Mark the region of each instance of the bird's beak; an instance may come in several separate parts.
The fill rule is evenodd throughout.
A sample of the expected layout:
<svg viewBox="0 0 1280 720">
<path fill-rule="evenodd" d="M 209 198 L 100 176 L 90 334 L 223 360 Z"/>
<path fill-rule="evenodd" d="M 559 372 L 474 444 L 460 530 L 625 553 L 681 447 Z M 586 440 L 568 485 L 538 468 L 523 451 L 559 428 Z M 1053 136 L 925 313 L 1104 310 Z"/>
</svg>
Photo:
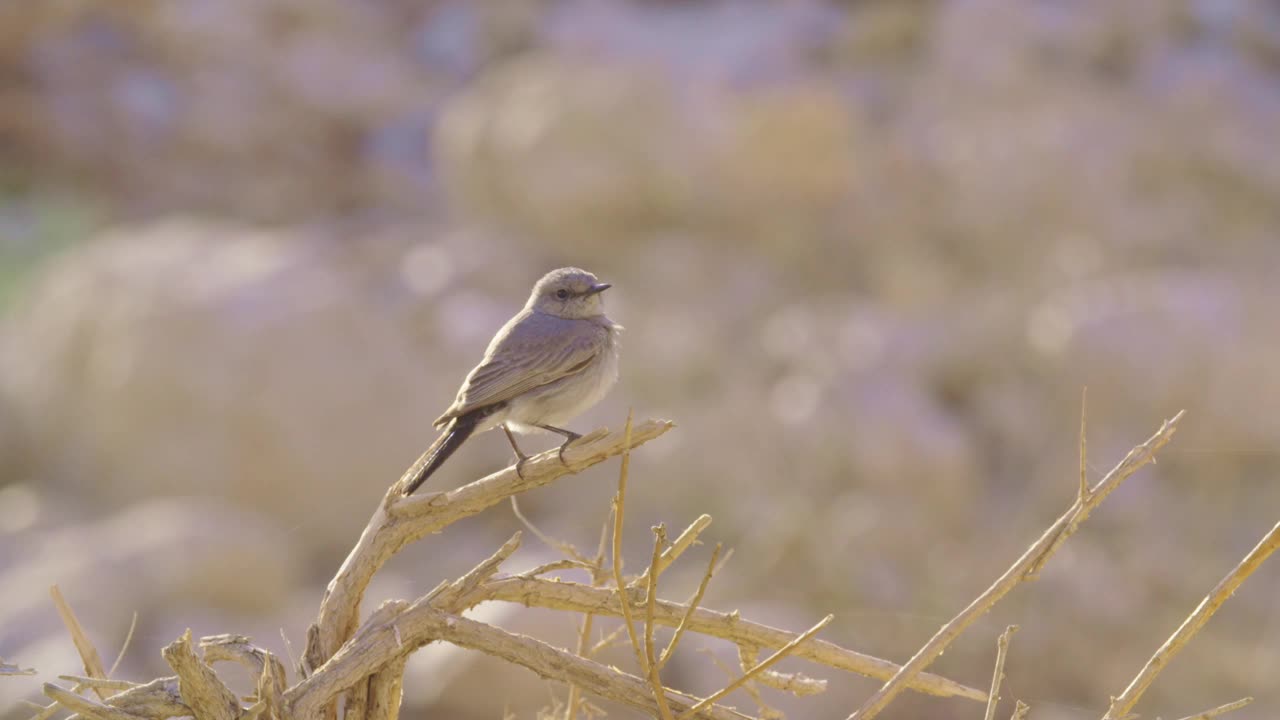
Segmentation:
<svg viewBox="0 0 1280 720">
<path fill-rule="evenodd" d="M 606 283 L 598 283 L 591 286 L 585 295 L 594 295 L 604 291 L 610 288 L 612 284 Z"/>
</svg>

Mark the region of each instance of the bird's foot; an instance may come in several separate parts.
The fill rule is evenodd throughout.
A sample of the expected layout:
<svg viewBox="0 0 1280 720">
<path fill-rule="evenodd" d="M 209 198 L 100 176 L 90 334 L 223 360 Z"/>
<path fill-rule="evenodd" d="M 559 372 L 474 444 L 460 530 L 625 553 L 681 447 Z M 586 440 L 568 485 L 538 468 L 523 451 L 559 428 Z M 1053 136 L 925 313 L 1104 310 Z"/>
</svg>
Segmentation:
<svg viewBox="0 0 1280 720">
<path fill-rule="evenodd" d="M 525 480 L 522 470 L 524 464 L 530 457 L 523 453 L 516 442 L 513 434 L 507 425 L 503 423 L 502 428 L 508 439 L 517 458 L 516 467 L 517 475 L 522 481 Z"/>
<path fill-rule="evenodd" d="M 567 447 L 579 440 L 582 436 L 576 433 L 572 433 L 559 447 L 558 454 L 561 463 L 567 466 L 568 464 L 564 457 L 564 452 Z"/>
<path fill-rule="evenodd" d="M 518 476 L 522 481 L 526 479 L 523 473 L 523 467 L 531 457 L 517 450 L 515 454 L 516 458 L 515 468 Z"/>
</svg>

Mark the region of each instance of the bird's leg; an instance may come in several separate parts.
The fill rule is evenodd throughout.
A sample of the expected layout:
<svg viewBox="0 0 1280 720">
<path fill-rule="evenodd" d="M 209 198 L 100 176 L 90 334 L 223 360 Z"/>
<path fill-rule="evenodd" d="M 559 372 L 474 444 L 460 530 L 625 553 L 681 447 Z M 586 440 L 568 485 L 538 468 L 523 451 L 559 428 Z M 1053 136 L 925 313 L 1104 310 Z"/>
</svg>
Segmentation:
<svg viewBox="0 0 1280 720">
<path fill-rule="evenodd" d="M 582 437 L 580 434 L 567 430 L 553 426 L 540 424 L 535 426 L 537 427 L 564 436 L 566 439 L 559 448 L 559 457 L 562 463 L 567 465 L 563 455 L 565 448 L 572 443 Z"/>
<path fill-rule="evenodd" d="M 528 456 L 522 452 L 516 442 L 513 434 L 507 425 L 503 422 L 502 427 L 518 459 L 516 466 L 518 476 L 523 481 L 522 466 L 528 459 Z"/>
</svg>

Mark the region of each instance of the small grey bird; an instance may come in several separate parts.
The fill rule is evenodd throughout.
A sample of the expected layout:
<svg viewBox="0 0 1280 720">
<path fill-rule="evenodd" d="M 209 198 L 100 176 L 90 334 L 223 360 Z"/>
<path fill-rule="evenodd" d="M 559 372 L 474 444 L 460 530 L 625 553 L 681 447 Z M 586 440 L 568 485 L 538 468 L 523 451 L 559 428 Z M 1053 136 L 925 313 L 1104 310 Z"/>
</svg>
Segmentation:
<svg viewBox="0 0 1280 720">
<path fill-rule="evenodd" d="M 601 400 L 617 380 L 619 355 L 617 335 L 622 328 L 604 315 L 601 293 L 612 286 L 579 268 L 560 268 L 545 275 L 535 285 L 525 306 L 496 333 L 479 364 L 467 375 L 452 405 L 432 424 L 443 433 L 405 475 L 404 494 L 409 496 L 472 435 L 501 425 L 520 462 L 528 458 L 515 442 L 513 432 L 549 431 L 566 437 L 559 453 L 581 435 L 560 427 Z"/>
</svg>

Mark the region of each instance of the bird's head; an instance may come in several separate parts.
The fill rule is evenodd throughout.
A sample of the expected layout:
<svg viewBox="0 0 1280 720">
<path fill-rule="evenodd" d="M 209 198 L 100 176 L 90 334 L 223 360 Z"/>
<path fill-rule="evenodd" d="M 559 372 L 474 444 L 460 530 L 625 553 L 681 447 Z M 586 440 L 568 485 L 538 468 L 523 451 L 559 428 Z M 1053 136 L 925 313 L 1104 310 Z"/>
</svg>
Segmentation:
<svg viewBox="0 0 1280 720">
<path fill-rule="evenodd" d="M 526 307 L 535 311 L 567 319 L 578 319 L 603 315 L 604 310 L 601 294 L 611 286 L 600 282 L 592 273 L 576 268 L 560 268 L 545 275 L 535 285 Z"/>
</svg>

